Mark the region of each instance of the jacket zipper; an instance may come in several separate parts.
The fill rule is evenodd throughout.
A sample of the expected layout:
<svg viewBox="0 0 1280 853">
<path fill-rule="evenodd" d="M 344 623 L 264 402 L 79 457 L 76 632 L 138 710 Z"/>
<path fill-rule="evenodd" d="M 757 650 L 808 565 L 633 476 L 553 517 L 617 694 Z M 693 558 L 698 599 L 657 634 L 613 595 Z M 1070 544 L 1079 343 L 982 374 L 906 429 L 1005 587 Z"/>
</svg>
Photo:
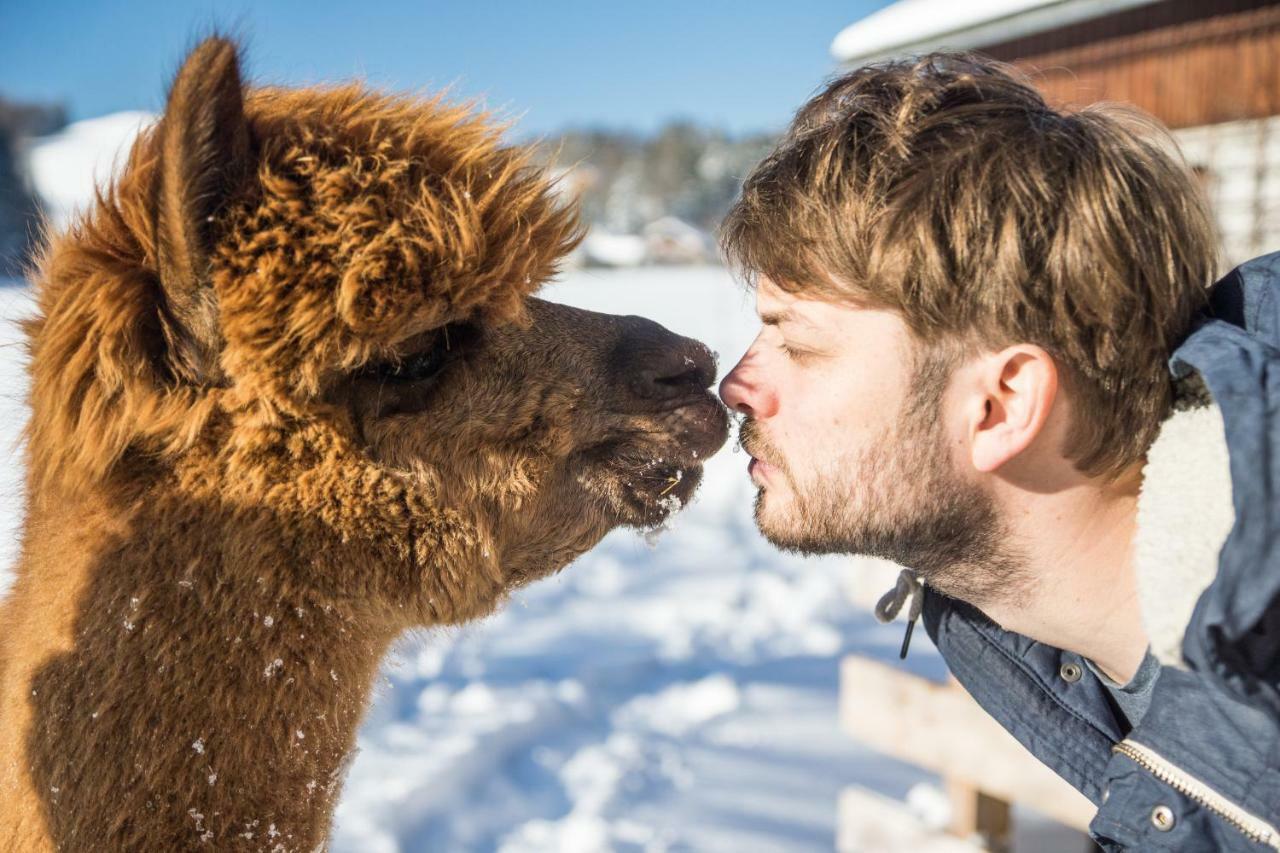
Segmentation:
<svg viewBox="0 0 1280 853">
<path fill-rule="evenodd" d="M 1215 814 L 1233 826 L 1249 839 L 1254 842 L 1280 851 L 1280 831 L 1260 818 L 1244 810 L 1211 788 L 1175 766 L 1150 748 L 1131 740 L 1125 740 L 1115 745 L 1112 751 L 1128 757 L 1156 778 Z"/>
</svg>

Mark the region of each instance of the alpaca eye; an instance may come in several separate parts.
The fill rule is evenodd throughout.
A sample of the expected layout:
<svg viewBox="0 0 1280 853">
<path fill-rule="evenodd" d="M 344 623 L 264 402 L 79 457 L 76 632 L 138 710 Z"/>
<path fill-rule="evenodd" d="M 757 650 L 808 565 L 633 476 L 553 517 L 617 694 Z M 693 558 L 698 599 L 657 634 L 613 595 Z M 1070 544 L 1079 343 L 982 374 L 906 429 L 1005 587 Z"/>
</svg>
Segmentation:
<svg viewBox="0 0 1280 853">
<path fill-rule="evenodd" d="M 404 383 L 422 381 L 433 377 L 442 371 L 448 362 L 450 354 L 443 341 L 438 340 L 428 349 L 413 353 L 397 361 L 380 363 L 367 367 L 363 372 L 367 375 L 382 381 Z"/>
<path fill-rule="evenodd" d="M 415 382 L 427 380 L 437 375 L 453 360 L 458 356 L 463 345 L 475 339 L 475 332 L 471 327 L 459 324 L 442 328 L 436 335 L 430 347 L 407 356 L 399 361 L 382 363 L 366 369 L 366 373 L 384 381 L 395 382 Z"/>
<path fill-rule="evenodd" d="M 387 379 L 398 381 L 419 381 L 427 379 L 439 373 L 446 364 L 447 353 L 442 346 L 438 345 L 427 351 L 413 354 L 400 363 L 389 365 L 389 369 L 385 375 Z"/>
</svg>

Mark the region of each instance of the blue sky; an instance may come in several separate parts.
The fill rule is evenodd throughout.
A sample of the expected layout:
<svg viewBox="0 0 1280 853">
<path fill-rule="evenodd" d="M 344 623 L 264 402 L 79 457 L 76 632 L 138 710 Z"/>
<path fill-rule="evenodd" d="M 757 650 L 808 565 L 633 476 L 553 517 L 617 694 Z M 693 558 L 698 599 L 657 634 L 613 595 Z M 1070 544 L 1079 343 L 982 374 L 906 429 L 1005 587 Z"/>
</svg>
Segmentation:
<svg viewBox="0 0 1280 853">
<path fill-rule="evenodd" d="M 648 131 L 673 118 L 691 118 L 735 132 L 780 129 L 794 110 L 834 67 L 827 48 L 839 29 L 887 4 L 887 0 L 817 0 L 805 3 L 650 0 L 646 2 L 377 2 L 262 2 L 186 3 L 158 0 L 113 3 L 0 0 L 0 93 L 13 98 L 63 101 L 75 120 L 127 109 L 158 110 L 170 75 L 196 36 L 216 26 L 245 35 L 250 78 L 264 82 L 296 84 L 361 77 L 377 87 L 430 90 L 451 84 L 461 97 L 483 97 L 488 106 L 521 116 L 520 133 L 545 133 L 567 126 L 609 126 Z"/>
</svg>

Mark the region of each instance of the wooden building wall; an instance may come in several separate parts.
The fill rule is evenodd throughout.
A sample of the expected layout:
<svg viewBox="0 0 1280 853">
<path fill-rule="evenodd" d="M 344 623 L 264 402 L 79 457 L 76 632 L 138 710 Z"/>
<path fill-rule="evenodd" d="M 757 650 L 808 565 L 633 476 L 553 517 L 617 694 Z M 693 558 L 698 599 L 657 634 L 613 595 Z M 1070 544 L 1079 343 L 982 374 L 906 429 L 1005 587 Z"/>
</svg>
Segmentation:
<svg viewBox="0 0 1280 853">
<path fill-rule="evenodd" d="M 1238 0 L 1168 0 L 1159 3 L 1022 39 L 981 48 L 981 52 L 1014 63 L 1032 72 L 1039 86 L 1053 102 L 1079 106 L 1099 100 L 1125 101 L 1139 106 L 1174 129 L 1280 114 L 1280 2 L 1242 2 Z"/>
</svg>

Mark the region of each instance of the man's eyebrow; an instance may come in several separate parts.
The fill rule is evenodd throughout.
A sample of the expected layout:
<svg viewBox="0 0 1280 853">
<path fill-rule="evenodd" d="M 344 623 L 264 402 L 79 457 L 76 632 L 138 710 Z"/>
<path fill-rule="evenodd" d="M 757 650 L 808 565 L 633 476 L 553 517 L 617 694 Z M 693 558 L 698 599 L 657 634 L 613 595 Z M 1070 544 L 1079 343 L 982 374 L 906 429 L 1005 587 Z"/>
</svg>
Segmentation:
<svg viewBox="0 0 1280 853">
<path fill-rule="evenodd" d="M 770 326 L 777 326 L 784 323 L 791 324 L 797 324 L 811 328 L 815 328 L 814 324 L 806 318 L 790 309 L 785 309 L 778 311 L 771 311 L 760 314 L 760 320 L 763 325 Z"/>
<path fill-rule="evenodd" d="M 793 322 L 797 319 L 795 314 L 790 309 L 774 312 L 767 312 L 760 315 L 760 320 L 763 325 L 768 325 L 775 326 L 784 323 Z"/>
</svg>

